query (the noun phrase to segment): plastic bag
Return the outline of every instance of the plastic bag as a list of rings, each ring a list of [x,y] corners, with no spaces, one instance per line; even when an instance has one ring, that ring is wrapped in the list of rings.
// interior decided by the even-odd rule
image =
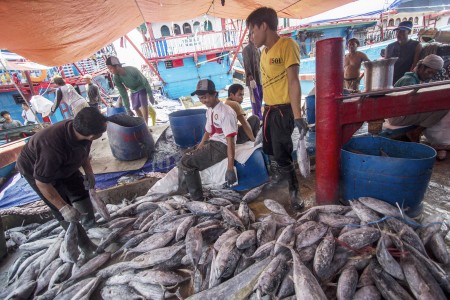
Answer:
[[[40,95],[36,95],[31,97],[30,103],[37,113],[41,113],[43,118],[49,115],[53,106],[53,102],[44,97]]]

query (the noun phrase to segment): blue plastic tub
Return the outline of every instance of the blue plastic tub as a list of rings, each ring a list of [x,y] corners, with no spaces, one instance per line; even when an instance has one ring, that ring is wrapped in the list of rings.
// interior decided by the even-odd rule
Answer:
[[[368,136],[352,138],[341,150],[341,195],[343,200],[350,200],[366,196],[376,198],[387,202],[402,207],[410,217],[414,217],[422,213],[422,201],[430,179],[437,152],[431,147],[421,144],[396,141],[380,137],[372,137]]]
[[[107,116],[109,117],[117,114],[121,114],[126,112],[125,108],[123,107],[107,107]]]
[[[184,148],[188,148],[198,144],[201,140],[204,133],[204,129],[206,124],[206,109],[188,109],[174,112],[169,115],[169,120],[170,124],[173,134],[175,142],[179,147]]]
[[[152,136],[149,131],[147,126],[142,118],[138,117],[132,117],[125,114],[118,114],[110,117],[107,128],[107,132],[111,150],[114,157],[115,157],[119,160],[126,161],[135,160],[150,156],[154,149],[154,142]]]
[[[315,95],[311,95],[306,97],[305,96],[306,106],[306,120],[308,124],[315,124]]]
[[[232,189],[236,191],[242,191],[251,189],[260,185],[268,181],[269,179],[269,175],[266,166],[262,150],[258,148],[243,165],[235,161],[235,166],[237,171],[238,185],[234,186]]]

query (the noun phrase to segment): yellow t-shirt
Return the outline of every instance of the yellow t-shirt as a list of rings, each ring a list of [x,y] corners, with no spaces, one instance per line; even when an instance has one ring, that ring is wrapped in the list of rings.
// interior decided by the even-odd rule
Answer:
[[[232,100],[226,99],[224,102],[224,103],[232,108],[235,112],[237,116],[244,115],[245,117],[246,113],[245,112],[240,105],[240,104]]]
[[[295,64],[300,65],[300,52],[299,47],[293,39],[285,37],[281,37],[272,47],[268,52],[263,48],[261,55],[260,64],[265,105],[271,105],[286,104],[290,103],[288,87],[287,68]]]

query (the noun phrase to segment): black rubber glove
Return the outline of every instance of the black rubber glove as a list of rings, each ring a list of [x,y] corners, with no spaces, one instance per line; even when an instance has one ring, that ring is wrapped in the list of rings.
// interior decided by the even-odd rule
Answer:
[[[225,179],[228,186],[230,186],[234,184],[237,180],[237,178],[234,169],[231,169],[226,171]]]
[[[308,130],[308,125],[304,119],[302,119],[304,118],[294,119],[295,125],[298,129],[300,137],[298,138],[301,140],[304,138]]]

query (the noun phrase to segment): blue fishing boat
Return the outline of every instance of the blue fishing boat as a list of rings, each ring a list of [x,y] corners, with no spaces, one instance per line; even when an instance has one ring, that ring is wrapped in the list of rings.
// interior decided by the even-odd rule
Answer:
[[[141,44],[142,51],[145,57],[154,68],[153,70],[159,79],[161,88],[166,96],[173,99],[189,95],[191,91],[195,89],[196,84],[200,78],[207,78],[214,81],[218,89],[222,89],[232,82],[232,73],[231,67],[234,60],[233,53],[237,52],[245,31],[242,21],[209,17],[205,18],[196,18],[179,22],[159,23],[148,23],[146,27],[150,37],[148,39],[144,33],[145,42]],[[159,83],[153,81],[154,85]]]

